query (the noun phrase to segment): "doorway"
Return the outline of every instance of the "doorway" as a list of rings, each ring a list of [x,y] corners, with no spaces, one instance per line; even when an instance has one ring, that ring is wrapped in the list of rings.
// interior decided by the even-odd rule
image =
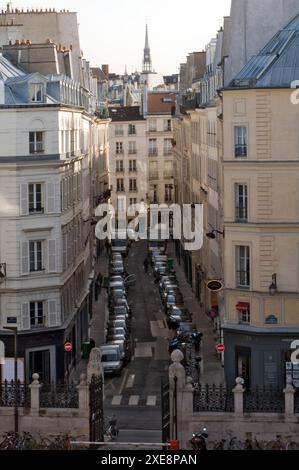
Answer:
[[[251,387],[251,349],[247,348],[244,348],[236,347],[236,377],[239,377],[244,379],[244,385],[247,389]]]
[[[29,352],[29,377],[32,377],[33,373],[38,373],[40,378],[39,379],[41,383],[47,384],[51,384],[51,361],[50,350],[43,350],[39,351],[35,351]]]

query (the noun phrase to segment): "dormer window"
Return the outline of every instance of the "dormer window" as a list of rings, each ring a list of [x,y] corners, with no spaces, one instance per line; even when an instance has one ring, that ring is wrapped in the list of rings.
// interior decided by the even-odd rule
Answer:
[[[40,83],[35,83],[37,84],[30,84],[30,101],[33,102],[39,103],[44,102],[44,84]]]

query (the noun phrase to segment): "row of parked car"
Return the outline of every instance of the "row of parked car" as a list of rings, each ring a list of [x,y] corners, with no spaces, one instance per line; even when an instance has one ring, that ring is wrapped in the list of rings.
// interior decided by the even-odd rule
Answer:
[[[106,329],[106,344],[101,347],[102,363],[105,375],[120,375],[124,366],[130,363],[132,346],[131,343],[131,324],[132,312],[128,300],[128,288],[136,283],[136,276],[128,276],[125,267],[122,253],[114,250],[110,255],[109,266],[108,299],[109,317]]]
[[[192,313],[186,307],[184,303],[184,298],[179,286],[176,273],[164,251],[158,250],[151,250],[150,255],[153,272],[157,282],[169,329],[175,330],[176,334],[169,344],[169,351],[170,353],[176,349],[181,349],[185,354],[187,345],[191,352],[198,351],[201,343],[202,333],[197,331],[193,323]],[[188,368],[188,358],[189,354],[187,354],[185,364]],[[193,352],[190,357],[194,355]]]

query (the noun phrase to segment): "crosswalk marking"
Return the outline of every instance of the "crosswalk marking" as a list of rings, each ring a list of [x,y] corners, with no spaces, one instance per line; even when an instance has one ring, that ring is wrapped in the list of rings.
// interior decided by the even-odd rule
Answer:
[[[138,395],[132,395],[131,397],[130,395],[129,406],[137,406],[139,404],[140,396]]]
[[[118,396],[114,396],[112,400],[111,405],[115,406],[119,406],[121,403],[122,399],[122,395],[116,395]]]
[[[156,396],[149,396],[148,395],[147,400],[146,406],[156,406],[157,398]]]

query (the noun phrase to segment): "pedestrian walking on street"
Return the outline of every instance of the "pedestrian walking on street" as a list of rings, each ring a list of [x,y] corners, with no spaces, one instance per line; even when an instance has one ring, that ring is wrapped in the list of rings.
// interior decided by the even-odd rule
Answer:
[[[146,274],[148,273],[149,263],[148,258],[145,258],[144,263],[143,261],[144,269]]]

